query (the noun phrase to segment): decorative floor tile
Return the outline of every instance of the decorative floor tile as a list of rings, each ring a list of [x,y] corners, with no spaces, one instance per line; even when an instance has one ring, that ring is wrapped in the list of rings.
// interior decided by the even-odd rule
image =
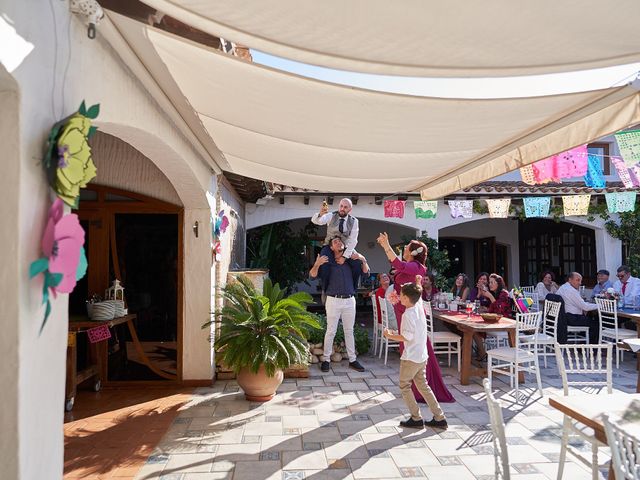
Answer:
[[[382,458],[389,458],[390,456],[388,450],[384,449],[368,449],[368,451],[371,457]]]
[[[528,444],[525,439],[524,439],[520,437],[507,437],[506,440],[507,445],[526,445]]]
[[[495,475],[477,475],[475,476],[477,480],[495,480]]]
[[[397,433],[397,429],[395,427],[389,426],[377,426],[376,429],[379,433]]]
[[[342,437],[343,441],[349,442],[350,441],[362,441],[362,438],[360,434],[355,434],[351,435],[347,434],[343,434]]]
[[[303,415],[316,415],[316,411],[312,409],[300,409],[300,414]]]
[[[445,431],[439,433],[440,438],[445,439],[459,439],[460,437],[456,432],[450,431]]]
[[[305,476],[305,475],[304,471],[283,471],[282,474],[282,479],[285,480],[304,480]]]
[[[446,466],[458,465],[462,465],[462,463],[458,456],[438,456],[437,458],[441,465]]]
[[[168,462],[169,456],[165,454],[160,454],[162,455],[152,455],[148,457],[146,463],[149,464],[160,464]]]
[[[353,414],[351,418],[355,421],[370,420],[370,418],[368,414]]]
[[[558,453],[542,453],[542,455],[549,459],[549,461],[554,463],[558,463],[559,461],[560,454]]]
[[[303,445],[303,450],[309,451],[322,449],[322,444],[318,442],[304,442]]]
[[[266,416],[265,419],[266,422],[281,422],[282,418],[281,416]]]
[[[493,446],[489,445],[480,445],[476,446],[472,446],[473,451],[480,455],[493,454],[494,450]]]
[[[184,424],[188,424],[190,423],[192,419],[190,418],[183,417],[179,417],[174,420],[173,424],[177,425]]]
[[[512,463],[511,465],[518,473],[523,474],[531,474],[540,473],[540,471],[534,466],[530,464],[526,463],[518,463],[514,464]]]
[[[242,443],[245,444],[252,444],[259,443],[261,442],[261,438],[262,437],[258,436],[248,435],[250,436],[243,436],[242,439]]]
[[[418,467],[400,467],[399,470],[402,477],[423,477],[425,476],[422,470]]]
[[[335,427],[338,425],[334,422],[336,421],[320,421],[320,427]]]
[[[301,429],[299,428],[283,428],[283,434],[286,435],[300,435],[301,433]]]
[[[266,451],[260,453],[260,461],[271,460],[280,460],[280,452],[276,451]]]

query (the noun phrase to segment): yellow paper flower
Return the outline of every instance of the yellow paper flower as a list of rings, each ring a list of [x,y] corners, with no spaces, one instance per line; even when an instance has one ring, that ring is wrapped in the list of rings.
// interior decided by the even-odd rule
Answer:
[[[59,197],[70,206],[76,206],[76,200],[79,195],[80,188],[85,187],[96,175],[96,168],[91,157],[91,149],[88,142],[91,126],[91,119],[79,113],[74,113],[62,128],[57,143],[58,162],[55,183],[55,189]]]

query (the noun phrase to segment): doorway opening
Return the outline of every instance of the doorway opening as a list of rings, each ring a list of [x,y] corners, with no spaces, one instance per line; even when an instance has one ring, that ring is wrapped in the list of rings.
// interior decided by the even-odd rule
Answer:
[[[95,295],[104,298],[106,289],[117,279],[122,283],[128,314],[136,316],[132,321],[112,326],[108,347],[108,358],[106,364],[107,382],[181,381],[182,333],[182,284],[183,272],[182,237],[183,211],[181,207],[134,193],[101,186],[90,186],[82,192],[77,214],[86,233],[85,247],[89,266],[86,277],[80,281],[69,299],[69,314],[71,319],[87,317],[87,300]],[[78,363],[89,362],[91,353],[87,342],[78,342]]]

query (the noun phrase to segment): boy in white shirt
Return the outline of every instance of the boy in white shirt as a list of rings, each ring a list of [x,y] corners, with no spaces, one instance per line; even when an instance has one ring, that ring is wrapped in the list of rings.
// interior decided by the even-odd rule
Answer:
[[[411,414],[410,419],[399,422],[401,427],[422,428],[426,425],[432,427],[446,429],[448,425],[444,413],[431,389],[426,382],[426,367],[428,358],[427,347],[427,329],[426,318],[421,298],[422,292],[422,276],[416,276],[416,283],[408,283],[401,286],[400,302],[406,308],[401,321],[400,334],[388,329],[384,330],[384,336],[392,340],[404,342],[404,350],[401,357],[399,386],[404,400]],[[419,408],[411,389],[412,382],[414,382],[418,390],[426,401],[433,415],[433,419],[429,421],[423,421]]]

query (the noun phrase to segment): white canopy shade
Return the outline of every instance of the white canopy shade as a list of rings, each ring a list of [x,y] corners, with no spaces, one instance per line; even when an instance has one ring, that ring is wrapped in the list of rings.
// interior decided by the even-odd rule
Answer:
[[[399,2],[384,0],[279,0],[275,1],[245,0],[231,2],[204,0],[143,0],[146,4],[205,32],[274,55],[302,62],[336,69],[390,75],[447,77],[467,76],[480,77],[526,75],[590,69],[640,61],[640,2],[633,0],[602,1],[598,0],[540,0],[525,2],[509,0],[467,1],[403,0]]]
[[[110,12],[112,19],[127,42],[179,111],[188,112],[201,121],[189,123],[196,133],[205,130],[227,159],[223,169],[245,176],[288,185],[334,192],[387,193],[423,190],[423,198],[437,198],[639,122],[640,118],[639,95],[636,88],[629,86],[596,91],[533,98],[465,100],[416,97],[362,90],[311,80],[246,62]]]

